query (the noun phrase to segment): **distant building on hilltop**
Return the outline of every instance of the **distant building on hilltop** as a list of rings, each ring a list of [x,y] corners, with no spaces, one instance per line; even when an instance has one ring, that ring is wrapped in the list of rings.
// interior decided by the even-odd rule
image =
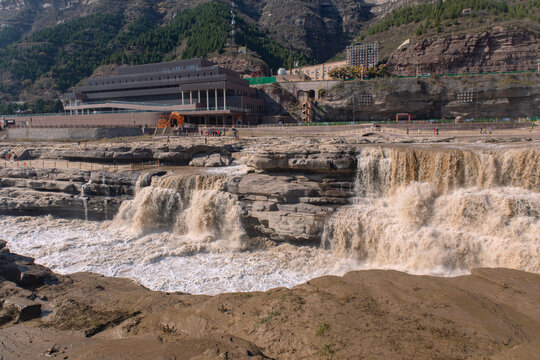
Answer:
[[[347,66],[353,66],[358,67],[362,66],[369,67],[377,66],[379,61],[379,47],[378,43],[355,43],[355,44],[348,46],[346,50],[346,60]]]

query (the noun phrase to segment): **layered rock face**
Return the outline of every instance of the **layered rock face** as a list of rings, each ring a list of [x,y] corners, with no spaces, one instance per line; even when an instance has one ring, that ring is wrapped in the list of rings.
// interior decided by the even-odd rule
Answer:
[[[45,157],[49,159],[58,159],[72,161],[83,161],[111,163],[136,163],[158,161],[161,163],[179,165],[186,165],[191,164],[197,166],[218,166],[229,165],[231,158],[231,154],[241,150],[241,147],[235,144],[227,144],[215,146],[198,144],[157,146],[153,144],[149,144],[146,146],[119,146],[103,147],[97,146],[74,149],[53,149],[49,151],[42,151],[34,150],[35,156]]]
[[[190,164],[195,167],[237,165],[244,165],[215,172],[195,168],[159,169],[144,172],[130,171],[111,173],[99,171],[36,169],[0,169],[0,212],[8,214],[53,215],[94,219],[111,219],[118,211],[122,202],[135,199],[120,210],[120,220],[133,222],[134,226],[146,230],[178,231],[181,235],[202,235],[211,233],[217,236],[234,237],[234,244],[246,235],[248,239],[262,238],[274,241],[301,244],[319,244],[329,220],[337,211],[369,193],[388,196],[416,181],[430,184],[434,189],[447,188],[454,191],[458,188],[479,186],[489,188],[501,185],[497,181],[504,181],[504,186],[513,186],[537,192],[539,184],[537,161],[539,151],[519,149],[500,153],[472,149],[460,150],[449,148],[420,149],[413,146],[401,147],[361,144],[359,138],[355,141],[300,139],[293,145],[273,139],[258,144],[252,143],[226,157],[218,153],[193,157]],[[87,152],[94,159],[98,149]],[[166,152],[175,156],[186,156],[175,152]]]
[[[413,119],[448,118],[452,119],[459,115],[468,118],[513,118],[535,116],[540,98],[539,74],[480,75],[474,76],[416,78],[404,79],[385,79],[366,81],[353,81],[344,83],[330,89],[316,107],[316,119],[326,121],[375,120],[384,120],[395,119],[396,113],[410,113]]]
[[[356,161],[354,148],[347,145],[307,143],[300,149],[290,145],[276,145],[271,141],[255,151],[242,151],[242,146],[223,145],[219,146],[180,146],[163,148],[145,147],[95,147],[82,150],[43,149],[27,151],[33,159],[40,157],[82,161],[119,162],[138,162],[158,159],[163,162],[204,167],[226,166],[231,164],[233,158],[251,169],[248,173],[240,176],[229,175],[226,184],[218,186],[194,186],[201,181],[216,184],[211,175],[197,170],[170,172],[169,180],[151,181],[166,175],[166,171],[149,172],[140,176],[138,172],[109,173],[102,171],[8,168],[0,170],[0,208],[3,213],[36,215],[51,214],[60,216],[96,219],[112,218],[124,200],[132,199],[137,191],[153,185],[158,188],[166,188],[173,196],[178,191],[184,199],[182,209],[189,205],[194,192],[203,189],[223,190],[236,196],[244,213],[242,217],[243,226],[248,236],[299,243],[317,243],[327,218],[338,207],[347,203],[349,197],[353,195]],[[157,212],[175,213],[176,207],[166,207]],[[162,197],[161,191],[154,190],[149,196]]]
[[[50,270],[40,265],[34,264],[34,259],[27,257],[11,253],[4,240],[0,240],[0,326],[10,322],[21,323],[41,316],[41,308],[43,301],[37,297],[33,290],[37,287],[47,284],[55,283],[57,279]]]
[[[496,71],[521,71],[537,69],[538,53],[540,49],[540,39],[536,33],[519,29],[511,29],[495,26],[488,31],[473,35],[468,34],[427,38],[410,44],[393,53],[388,62],[388,67],[393,74],[414,76],[418,69],[420,73],[443,74],[491,72]]]
[[[245,220],[248,236],[263,236],[275,241],[284,241],[296,243],[318,243],[327,218],[333,213],[338,206],[346,204],[353,193],[356,161],[353,148],[336,146],[319,147],[313,146],[305,148],[301,151],[296,151],[286,146],[256,152],[247,158],[246,164],[258,171],[235,179],[229,185],[229,191],[237,194],[246,212]]]
[[[0,213],[7,214],[42,215],[51,214],[71,218],[75,217],[101,220],[112,218],[122,202],[134,194],[134,188],[137,178],[137,173],[114,173],[51,169],[5,169],[0,170]]]

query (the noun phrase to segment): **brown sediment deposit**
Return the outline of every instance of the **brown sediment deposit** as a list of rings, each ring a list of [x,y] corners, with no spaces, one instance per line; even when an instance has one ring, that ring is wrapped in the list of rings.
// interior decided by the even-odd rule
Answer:
[[[31,285],[3,280],[0,284],[0,299],[24,296],[41,305],[45,316],[17,324],[7,320],[0,328],[0,353],[4,359],[35,359],[45,356],[61,359],[298,359],[378,359],[382,358],[403,359],[471,359],[482,358],[505,359],[533,359],[537,354],[540,329],[540,275],[513,270],[480,268],[474,269],[470,275],[448,278],[410,275],[395,271],[373,270],[347,273],[344,277],[324,277],[315,279],[291,289],[279,288],[264,292],[230,293],[213,296],[196,296],[179,293],[152,292],[130,280],[83,273],[61,276],[44,270],[45,284],[38,282]],[[1,256],[3,267],[15,255],[4,252]]]

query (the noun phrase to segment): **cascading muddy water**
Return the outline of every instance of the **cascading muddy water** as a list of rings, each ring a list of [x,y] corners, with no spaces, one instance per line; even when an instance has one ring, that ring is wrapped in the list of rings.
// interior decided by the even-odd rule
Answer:
[[[114,226],[122,226],[131,229],[141,235],[153,232],[169,231],[179,236],[180,242],[178,251],[189,252],[196,252],[206,250],[217,251],[243,249],[242,239],[244,233],[240,218],[240,210],[236,196],[224,191],[228,178],[224,175],[216,176],[200,175],[167,175],[152,179],[150,186],[144,187],[139,186],[134,200],[124,202],[113,222]],[[148,182],[148,175],[144,174],[138,183]]]
[[[537,150],[481,151],[477,152],[447,149],[431,150],[400,148],[373,148],[364,148],[358,155],[358,172],[353,205],[342,208],[328,221],[322,239],[322,246],[341,256],[352,256],[361,260],[371,267],[395,268],[414,272],[447,274],[466,271],[478,266],[500,266],[536,272],[540,271],[540,177],[539,154]]]

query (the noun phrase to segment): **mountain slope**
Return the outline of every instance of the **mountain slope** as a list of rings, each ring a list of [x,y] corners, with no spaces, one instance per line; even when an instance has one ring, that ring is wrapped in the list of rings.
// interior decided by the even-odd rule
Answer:
[[[83,17],[38,31],[27,37],[0,50],[0,65],[2,81],[3,100],[27,99],[44,86],[56,90],[54,97],[88,76],[100,65],[109,63],[128,64],[139,64],[163,61],[181,58],[204,57],[212,53],[218,53],[223,50],[230,30],[229,23],[229,8],[222,3],[208,2],[194,8],[181,11],[174,19],[163,25],[156,24],[156,16],[146,15],[133,19],[117,14],[96,14]],[[264,57],[271,66],[279,68],[289,56],[289,51],[284,47],[261,32],[249,19],[240,17],[237,26],[238,30],[237,41]],[[296,53],[295,58],[306,61],[306,57]]]
[[[138,64],[194,57],[208,57],[216,61],[235,65],[235,69],[248,74],[253,70],[276,69],[289,64],[289,52],[298,63],[313,63],[325,61],[337,55],[343,57],[345,47],[356,40],[380,43],[381,58],[396,75],[412,75],[416,73],[445,73],[475,71],[497,71],[529,69],[534,67],[540,47],[540,0],[416,0],[236,0],[237,27],[236,44],[247,47],[248,53],[240,56],[225,45],[229,42],[230,22],[230,2],[205,0],[182,1],[172,0],[1,0],[0,5],[0,103],[57,99],[64,91],[102,68],[112,70],[123,64]]]
[[[446,0],[412,6],[403,7],[375,21],[363,30],[359,40],[379,43],[381,59],[387,61],[390,71],[396,75],[414,75],[418,72],[436,74],[502,71],[529,71],[537,68],[538,53],[540,49],[540,0],[526,1],[462,0]]]
[[[221,53],[226,45],[230,30],[229,3],[203,0],[189,2],[146,0],[51,0],[46,2],[37,0],[3,0],[0,4],[0,20],[2,27],[0,34],[0,101],[5,102],[20,100],[31,101],[37,98],[54,98],[92,73],[95,68],[104,64],[138,64],[183,58],[200,57]],[[234,41],[241,46],[246,46],[253,63],[259,63],[259,57],[274,70],[288,63],[291,49],[295,60],[301,63],[324,61],[343,49],[349,42],[353,33],[361,27],[360,18],[370,18],[370,8],[360,0],[330,1],[238,0],[237,5],[237,34]]]

